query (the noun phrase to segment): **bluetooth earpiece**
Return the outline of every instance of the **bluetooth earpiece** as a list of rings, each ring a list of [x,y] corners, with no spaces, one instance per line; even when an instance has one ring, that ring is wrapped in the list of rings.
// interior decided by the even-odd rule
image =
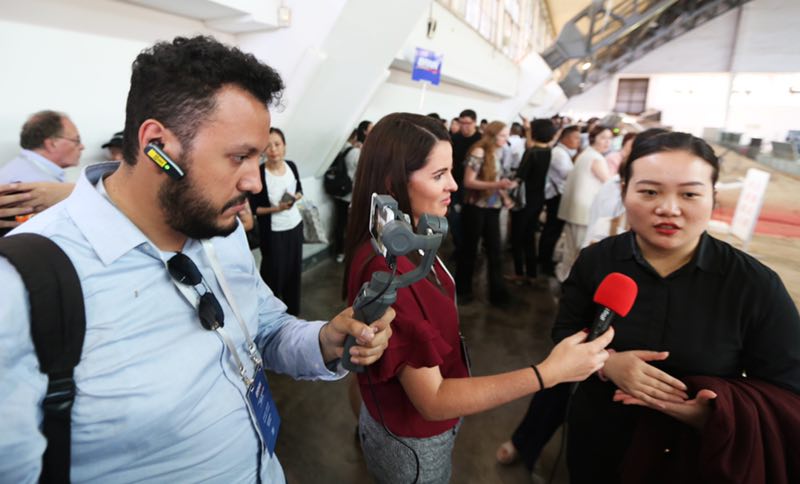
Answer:
[[[166,173],[172,178],[178,181],[186,175],[183,171],[161,148],[162,144],[157,141],[152,141],[145,146],[144,153],[162,169]]]

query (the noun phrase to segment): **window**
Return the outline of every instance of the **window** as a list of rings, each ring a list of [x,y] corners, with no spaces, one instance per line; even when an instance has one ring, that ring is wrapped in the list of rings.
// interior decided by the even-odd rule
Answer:
[[[545,0],[437,0],[444,6],[460,17],[500,51],[515,62],[519,62],[531,51],[542,52],[553,42],[554,36],[547,8],[544,4]]]
[[[643,78],[639,79],[619,79],[617,95],[614,111],[619,113],[636,114],[640,114],[645,110],[649,80],[648,78]]]

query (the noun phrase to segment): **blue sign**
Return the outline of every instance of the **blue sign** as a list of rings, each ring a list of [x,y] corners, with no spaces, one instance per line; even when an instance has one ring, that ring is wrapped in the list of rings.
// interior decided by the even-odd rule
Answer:
[[[427,81],[434,85],[439,85],[441,76],[442,56],[426,49],[416,48],[416,52],[412,72],[412,80],[419,81]]]

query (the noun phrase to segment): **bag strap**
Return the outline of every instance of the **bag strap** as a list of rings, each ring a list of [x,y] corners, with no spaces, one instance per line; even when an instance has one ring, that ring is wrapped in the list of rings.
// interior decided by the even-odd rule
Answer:
[[[340,152],[340,156],[337,157],[337,160],[334,160],[335,162],[338,161],[341,166],[346,170],[346,158],[350,151],[355,148],[353,145],[347,147],[342,151]]]
[[[44,415],[42,430],[48,445],[44,453],[40,483],[68,483],[70,479],[71,447],[71,411],[75,396],[74,367],[79,363],[85,335],[85,316],[84,301],[78,276],[69,258],[53,241],[41,235],[24,233],[0,238],[0,256],[4,257],[15,267],[27,289],[30,306],[31,333],[41,372],[48,375],[47,393],[42,403]]]
[[[295,178],[297,187],[296,191],[303,194],[302,186],[299,175],[299,172],[295,163],[289,160],[285,160],[285,162],[289,167]]]

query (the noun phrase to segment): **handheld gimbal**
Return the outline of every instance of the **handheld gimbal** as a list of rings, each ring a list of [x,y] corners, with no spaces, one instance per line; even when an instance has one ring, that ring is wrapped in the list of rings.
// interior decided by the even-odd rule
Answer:
[[[446,235],[448,227],[446,218],[424,214],[420,217],[415,234],[406,215],[399,211],[397,201],[390,196],[373,194],[371,202],[370,232],[372,236],[371,243],[376,252],[385,257],[387,264],[394,272],[378,271],[372,274],[371,280],[363,284],[353,304],[354,318],[365,323],[370,324],[381,317],[389,306],[396,302],[397,289],[406,287],[422,279],[431,271],[436,258],[436,252]],[[397,257],[411,253],[418,250],[422,257],[420,264],[412,271],[395,277],[396,263]],[[349,351],[355,343],[355,338],[348,336],[345,342],[342,364],[346,369],[359,373],[364,372],[364,367],[351,363]]]

